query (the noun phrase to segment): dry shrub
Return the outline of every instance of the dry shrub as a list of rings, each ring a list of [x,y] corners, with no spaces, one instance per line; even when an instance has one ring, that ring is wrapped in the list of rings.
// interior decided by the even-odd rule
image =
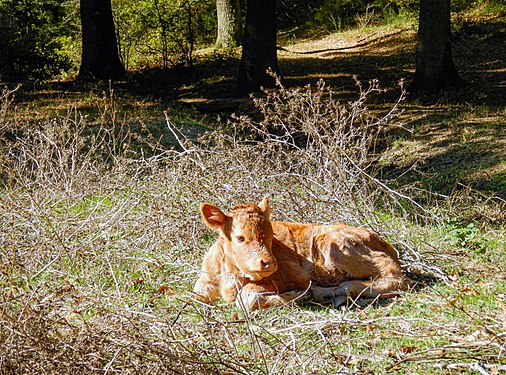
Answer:
[[[275,160],[276,166],[271,177],[282,189],[273,188],[273,194],[283,196],[278,200],[288,202],[285,212],[290,212],[294,206],[299,206],[301,217],[295,219],[309,221],[343,221],[357,225],[374,222],[374,214],[379,207],[389,208],[399,197],[374,177],[374,165],[377,160],[377,149],[387,131],[402,126],[398,120],[398,106],[404,96],[402,89],[399,100],[388,113],[376,115],[366,106],[367,98],[373,94],[382,92],[377,81],[372,81],[365,90],[357,80],[360,95],[356,101],[343,103],[334,98],[331,89],[321,80],[316,87],[307,86],[303,88],[287,90],[281,84],[278,91],[269,93],[265,99],[255,99],[256,106],[261,110],[263,118],[259,123],[247,118],[238,119],[237,125],[243,130],[252,130],[255,136],[260,135],[260,139],[255,146],[263,156],[262,161]],[[385,196],[384,192],[393,193]]]
[[[242,116],[231,122],[231,131],[212,131],[197,141],[184,138],[167,118],[168,128],[177,136],[178,148],[164,148],[155,137],[139,138],[117,123],[114,112],[105,112],[94,122],[72,110],[66,117],[46,120],[38,124],[11,122],[2,108],[0,217],[1,221],[0,314],[0,367],[4,373],[146,372],[159,373],[240,373],[297,372],[305,369],[316,354],[337,359],[326,346],[312,350],[305,329],[294,340],[287,331],[269,332],[263,324],[244,316],[243,324],[235,324],[239,318],[230,316],[227,309],[210,309],[192,300],[189,291],[198,275],[201,256],[213,235],[201,224],[197,205],[205,200],[226,208],[244,201],[257,201],[269,193],[277,219],[323,222],[341,221],[371,226],[387,234],[395,231],[399,239],[404,228],[389,224],[374,213],[388,213],[387,217],[425,214],[416,203],[390,189],[373,175],[377,142],[395,122],[398,102],[387,114],[375,115],[366,107],[367,96],[380,91],[376,82],[361,90],[355,102],[339,103],[322,81],[315,87],[289,90],[282,87],[255,101],[264,118],[260,122]],[[405,241],[406,260],[419,258],[417,251]],[[134,150],[149,147],[149,158]],[[293,340],[293,349],[285,347],[285,340]],[[323,330],[327,322],[315,324]]]

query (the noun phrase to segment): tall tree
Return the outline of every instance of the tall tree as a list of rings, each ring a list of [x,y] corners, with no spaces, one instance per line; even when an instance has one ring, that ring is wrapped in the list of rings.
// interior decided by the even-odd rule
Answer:
[[[275,82],[274,78],[267,73],[268,68],[279,75],[276,42],[276,0],[248,0],[247,4],[245,26],[245,32],[243,40],[243,47],[238,80],[239,90],[243,93],[251,92],[257,90],[262,86],[272,86]]]
[[[119,58],[118,48],[113,19],[112,14],[111,0],[80,0],[80,11],[82,27],[82,59],[78,78],[83,79],[122,79],[125,75],[125,69]]]
[[[414,90],[423,90],[436,92],[449,87],[458,85],[463,82],[459,76],[455,66],[452,54],[451,41],[450,4],[450,0],[420,0],[420,8],[418,38],[418,47],[415,76],[411,88]]]
[[[240,0],[216,0],[217,21],[218,25],[217,30],[216,48],[227,48],[237,46],[241,44],[241,42],[243,31],[241,16]]]

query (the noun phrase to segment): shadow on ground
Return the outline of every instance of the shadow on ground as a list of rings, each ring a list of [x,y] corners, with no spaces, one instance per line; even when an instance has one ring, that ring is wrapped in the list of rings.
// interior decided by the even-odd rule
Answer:
[[[411,29],[401,29],[382,36],[372,35],[344,47],[332,48],[332,44],[342,45],[339,34],[333,34],[325,39],[325,48],[316,48],[314,41],[308,47],[303,44],[279,47],[279,65],[288,87],[315,83],[322,78],[337,91],[345,100],[357,93],[353,76],[364,82],[377,78],[388,92],[376,100],[384,102],[393,101],[398,97],[398,82],[404,78],[409,84],[415,69],[416,32]],[[156,68],[129,73],[126,82],[114,82],[115,91],[137,96],[159,98],[169,101],[180,101],[201,110],[230,112],[250,99],[239,96],[235,86],[240,57],[240,50],[234,52],[207,54],[199,58],[192,69],[179,68],[165,69]],[[505,106],[506,74],[506,23],[500,17],[486,22],[464,23],[453,39],[454,60],[463,79],[469,83],[466,87],[446,92],[433,97],[428,97],[426,102],[453,103],[470,103],[478,105]],[[64,95],[78,95],[91,89],[103,90],[108,88],[109,83],[85,85],[72,82],[54,82],[50,83],[27,85],[23,90],[27,95],[48,98]]]

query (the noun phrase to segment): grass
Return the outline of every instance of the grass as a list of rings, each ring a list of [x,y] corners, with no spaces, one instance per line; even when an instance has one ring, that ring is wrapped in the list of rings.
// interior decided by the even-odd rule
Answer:
[[[346,121],[337,135],[327,132],[340,126],[328,113],[360,98],[361,91],[335,74],[324,88],[302,89],[297,83],[314,83],[314,77],[299,73],[317,60],[315,77],[335,59],[349,76],[354,65],[364,74],[377,74],[367,64],[405,61],[384,55],[391,37],[364,46],[377,55],[356,59],[364,50],[323,59],[307,58],[298,61],[286,52],[280,63],[291,70],[287,88],[266,94],[253,105],[249,98],[237,102],[252,118],[238,118],[195,104],[193,109],[182,104],[194,95],[221,110],[222,92],[197,83],[179,104],[172,98],[141,98],[121,84],[111,93],[108,86],[73,91],[56,84],[47,91],[24,91],[4,97],[1,114],[0,205],[0,373],[200,373],[204,374],[415,373],[500,373],[505,371],[506,319],[506,245],[504,187],[504,105],[491,86],[481,93],[450,93],[432,107],[416,101],[401,101],[394,117],[381,117],[395,105],[399,90],[393,86],[386,93],[368,92],[363,109],[384,124],[381,132],[360,121],[361,142],[382,139],[375,152],[366,152],[347,136],[351,125]],[[237,307],[220,302],[211,307],[194,300],[190,291],[198,275],[203,253],[216,236],[199,221],[198,204],[206,200],[226,208],[238,203],[260,199],[270,193],[276,219],[324,222],[343,221],[376,229],[399,248],[404,266],[420,283],[419,287],[389,301],[348,301],[348,306],[336,310],[327,305],[294,305],[248,314]],[[213,131],[197,140],[176,131],[189,123]],[[171,128],[180,136],[180,144],[171,134],[162,112],[170,106]],[[325,87],[337,91],[338,103],[318,100],[329,97]],[[337,157],[345,151],[358,168]],[[476,69],[465,72],[470,78],[479,74],[479,63]],[[290,117],[291,108],[301,109],[297,118]],[[399,40],[410,40],[412,33],[408,29]],[[397,125],[401,122],[412,131],[402,131]],[[276,125],[284,125],[288,133],[280,133]],[[299,150],[301,140],[306,141],[303,152]]]

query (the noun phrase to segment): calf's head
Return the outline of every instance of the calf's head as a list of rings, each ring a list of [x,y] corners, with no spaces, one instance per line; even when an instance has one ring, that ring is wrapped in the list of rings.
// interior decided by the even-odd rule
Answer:
[[[277,261],[272,252],[273,229],[269,220],[270,212],[269,201],[267,197],[258,204],[243,204],[234,208],[227,214],[223,213],[218,207],[207,203],[202,204],[200,208],[203,219],[208,227],[221,232],[218,242],[222,244],[225,256],[231,265],[236,267],[241,274],[253,281],[258,281],[269,276],[277,270]]]

